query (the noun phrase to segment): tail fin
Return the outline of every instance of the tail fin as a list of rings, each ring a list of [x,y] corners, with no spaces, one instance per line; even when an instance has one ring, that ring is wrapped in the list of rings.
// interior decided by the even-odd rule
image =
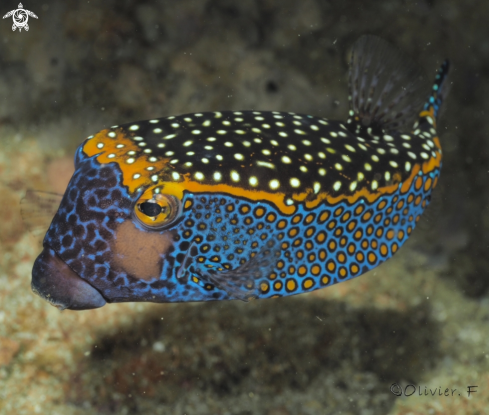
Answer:
[[[433,85],[431,94],[428,100],[425,104],[423,110],[431,113],[433,110],[433,115],[436,121],[437,120],[442,102],[448,94],[450,88],[450,84],[446,83],[449,70],[449,61],[445,60],[441,66],[438,71]]]
[[[417,65],[391,45],[380,38],[370,35],[364,35],[355,42],[352,52],[349,72],[350,102],[350,110],[348,123],[356,123],[359,128],[368,127],[385,131],[394,130],[411,130],[426,100],[426,93],[429,89],[429,82]]]

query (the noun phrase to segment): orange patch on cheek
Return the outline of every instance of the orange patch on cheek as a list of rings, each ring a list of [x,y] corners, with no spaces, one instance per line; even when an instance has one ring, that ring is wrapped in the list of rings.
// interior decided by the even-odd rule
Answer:
[[[111,247],[114,257],[114,265],[136,278],[142,279],[147,281],[160,278],[164,258],[168,250],[173,244],[173,237],[170,231],[162,234],[141,230],[136,227],[131,221],[126,221],[118,226],[116,233],[116,237]]]

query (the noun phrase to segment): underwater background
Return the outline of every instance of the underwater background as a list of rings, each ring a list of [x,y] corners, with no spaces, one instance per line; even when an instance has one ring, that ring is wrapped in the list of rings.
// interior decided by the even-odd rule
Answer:
[[[489,133],[485,119],[489,98],[489,3],[478,1],[399,1],[249,0],[111,1],[75,1],[25,2],[24,7],[39,16],[29,19],[29,31],[12,31],[12,18],[0,20],[0,414],[227,414],[231,415],[388,414],[489,414],[489,254]],[[345,120],[348,112],[347,67],[350,47],[361,34],[375,34],[392,43],[421,66],[431,80],[444,58],[450,58],[452,87],[444,106],[438,128],[444,153],[441,178],[432,203],[405,246],[389,261],[364,276],[309,294],[265,301],[169,304],[111,304],[99,310],[60,312],[30,291],[31,266],[41,249],[40,240],[24,229],[19,203],[28,188],[63,193],[72,173],[74,150],[86,136],[115,124],[191,112],[246,109],[294,112]],[[397,396],[390,391],[392,384],[419,386],[411,396]],[[17,7],[17,2],[2,1],[0,16]],[[468,385],[477,391],[467,398]]]

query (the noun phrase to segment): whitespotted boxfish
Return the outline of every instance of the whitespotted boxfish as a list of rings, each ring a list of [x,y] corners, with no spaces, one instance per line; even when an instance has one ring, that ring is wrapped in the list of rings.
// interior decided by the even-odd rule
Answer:
[[[436,127],[440,106],[447,89],[448,61],[441,66],[431,90],[420,70],[385,41],[373,36],[363,36],[354,44],[350,66],[350,113],[346,122],[288,112],[242,111],[203,112],[130,123],[105,129],[86,139],[76,151],[75,171],[43,242],[44,249],[34,264],[32,284],[33,291],[60,309],[89,309],[103,306],[107,302],[172,302],[272,298],[308,292],[359,276],[390,258],[408,238],[427,205],[440,173],[442,153]]]

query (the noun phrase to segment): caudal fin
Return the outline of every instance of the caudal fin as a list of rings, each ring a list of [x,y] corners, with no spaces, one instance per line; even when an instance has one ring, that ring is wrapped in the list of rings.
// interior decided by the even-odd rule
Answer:
[[[350,104],[349,123],[355,123],[360,127],[383,131],[396,130],[410,130],[414,124],[425,103],[429,86],[428,80],[420,68],[402,53],[381,38],[371,35],[364,35],[355,42],[352,52],[349,72]]]
[[[438,71],[433,85],[431,94],[427,102],[425,103],[424,110],[429,112],[433,111],[433,116],[437,119],[439,115],[440,108],[442,103],[448,94],[451,85],[447,82],[447,78],[449,70],[449,61],[445,60],[441,66]]]

